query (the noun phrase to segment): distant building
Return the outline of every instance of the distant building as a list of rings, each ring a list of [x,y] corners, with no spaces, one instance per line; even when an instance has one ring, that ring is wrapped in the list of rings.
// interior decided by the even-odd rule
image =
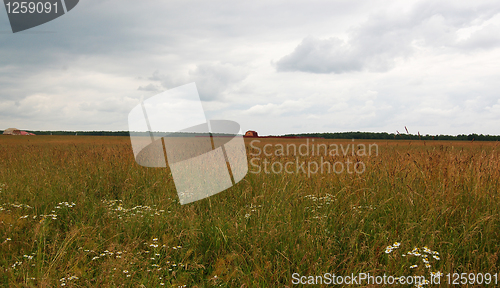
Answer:
[[[7,128],[3,133],[3,135],[35,135],[35,134],[24,131],[22,131],[16,128]]]
[[[21,131],[19,129],[13,128],[10,128],[6,129],[3,133],[3,135],[21,135]]]
[[[244,136],[245,137],[258,137],[258,133],[255,131],[250,130],[246,132]]]

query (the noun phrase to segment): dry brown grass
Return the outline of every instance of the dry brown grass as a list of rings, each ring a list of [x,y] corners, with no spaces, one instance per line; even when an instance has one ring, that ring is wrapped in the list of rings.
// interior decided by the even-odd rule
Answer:
[[[210,198],[181,206],[178,202],[174,184],[168,169],[144,168],[135,164],[128,137],[60,136],[9,137],[0,135],[0,255],[0,284],[11,287],[55,287],[64,283],[69,287],[132,287],[171,286],[208,287],[212,286],[235,287],[259,287],[292,286],[292,273],[304,275],[321,275],[328,272],[343,275],[362,272],[380,275],[427,275],[431,270],[445,273],[497,273],[499,266],[499,199],[500,157],[497,142],[393,141],[354,141],[379,146],[379,156],[331,156],[327,161],[363,161],[367,170],[361,174],[316,173],[308,177],[304,174],[249,174],[237,185]],[[440,253],[440,260],[432,262],[430,270],[411,257],[400,257],[402,253],[424,245]],[[261,144],[303,144],[305,139],[262,139]],[[261,158],[284,163],[295,160],[295,156],[273,156]],[[398,252],[384,253],[386,247],[396,241],[401,242]],[[352,144],[352,140],[315,140],[316,143]],[[317,156],[298,157],[306,163],[319,160]],[[248,152],[256,153],[248,144],[252,139],[246,139]],[[71,208],[62,203],[76,203]]]

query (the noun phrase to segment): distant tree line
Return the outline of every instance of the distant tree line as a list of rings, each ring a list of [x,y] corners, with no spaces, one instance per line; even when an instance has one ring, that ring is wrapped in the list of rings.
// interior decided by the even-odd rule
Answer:
[[[87,136],[129,136],[129,132],[127,131],[26,131],[33,133],[37,135],[68,135]]]
[[[420,135],[397,133],[375,132],[361,132],[345,132],[323,133],[313,133],[291,134],[287,134],[283,136],[290,137],[316,137],[328,139],[370,139],[415,140],[449,140],[472,141],[500,141],[500,136],[495,135],[471,134],[468,135],[462,134],[454,136],[450,135]]]
[[[37,135],[57,135],[90,136],[130,136],[129,131],[29,131],[27,130],[25,131],[33,133]],[[184,137],[189,136],[193,137],[198,136],[206,136],[206,133],[189,133],[183,132],[185,133],[179,132],[172,133],[160,132],[153,132],[152,134],[156,137],[180,137],[180,136]],[[149,137],[151,134],[148,132],[135,132],[133,136],[144,136]],[[211,133],[214,136],[231,136],[231,134]],[[4,132],[0,130],[0,135]]]
[[[356,131],[358,132],[309,133],[291,134],[279,135],[277,136],[292,137],[315,137],[327,139],[376,139],[399,140],[448,140],[471,141],[500,141],[500,135],[467,134],[469,135],[462,134],[454,136],[452,135],[418,135],[403,133],[371,132],[364,132]],[[66,135],[89,136],[130,136],[129,131],[31,131],[25,130],[38,135]],[[179,136],[179,132],[168,135],[172,137]],[[4,133],[0,130],[0,134]],[[186,137],[186,134],[181,135]],[[188,136],[195,136],[195,134]]]

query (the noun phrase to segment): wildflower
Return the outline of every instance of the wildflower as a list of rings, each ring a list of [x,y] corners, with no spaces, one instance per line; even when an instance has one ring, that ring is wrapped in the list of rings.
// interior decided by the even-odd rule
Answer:
[[[412,265],[408,268],[413,269],[417,267],[419,266],[417,265]]]
[[[123,273],[128,274],[130,272],[127,270],[123,270]]]
[[[15,270],[16,266],[22,265],[20,264],[24,263],[20,261],[17,261],[12,265],[12,269],[13,267]]]
[[[431,276],[440,277],[442,277],[444,274],[439,271],[435,272],[430,272]]]

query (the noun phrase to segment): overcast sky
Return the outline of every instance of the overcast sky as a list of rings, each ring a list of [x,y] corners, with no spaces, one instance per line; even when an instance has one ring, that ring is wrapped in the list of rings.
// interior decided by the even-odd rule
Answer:
[[[262,135],[309,132],[365,131],[380,132],[404,131],[405,125],[412,134],[461,134],[478,133],[500,135],[500,6],[497,1],[290,1],[169,1],[83,0],[70,12],[52,21],[24,32],[12,33],[5,8],[0,8],[0,130],[12,127],[29,130],[128,130],[127,115],[141,99],[195,81],[209,118],[238,121],[243,131],[256,130]]]

